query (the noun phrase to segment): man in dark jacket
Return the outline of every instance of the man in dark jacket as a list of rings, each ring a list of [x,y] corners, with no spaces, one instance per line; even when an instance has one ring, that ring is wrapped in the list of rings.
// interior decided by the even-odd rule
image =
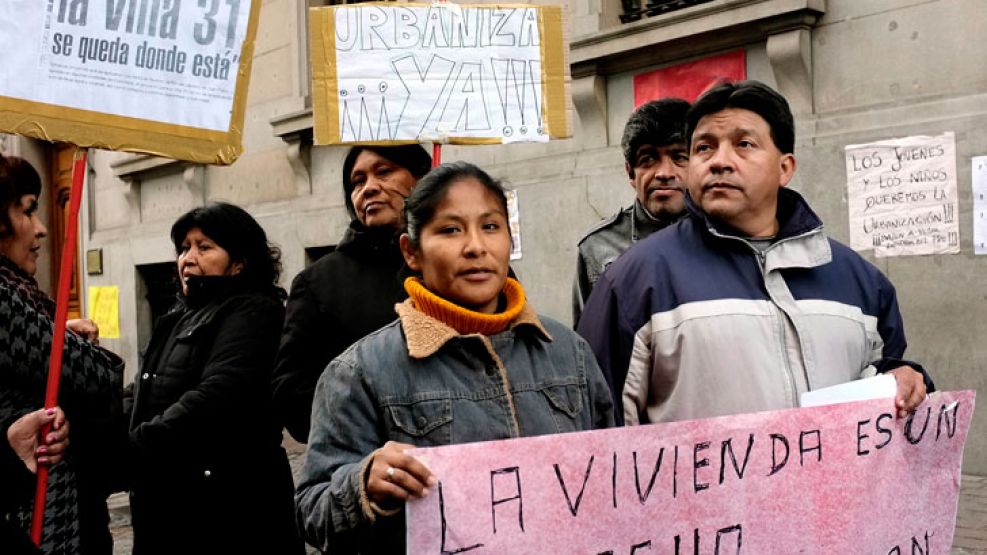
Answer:
[[[396,319],[395,304],[408,298],[402,283],[408,275],[397,241],[403,222],[404,199],[420,178],[430,169],[431,159],[420,145],[406,145],[395,147],[353,147],[343,164],[343,184],[346,206],[352,218],[350,225],[336,249],[302,271],[294,279],[288,301],[282,337],[273,379],[275,409],[293,438],[303,443],[307,441],[315,385],[328,363],[362,337]]]
[[[684,177],[688,160],[684,137],[685,115],[689,108],[688,102],[677,98],[667,98],[646,103],[637,108],[626,123],[621,142],[629,183],[636,193],[635,203],[601,222],[588,231],[578,243],[577,271],[573,289],[573,324],[577,324],[584,305],[601,274],[619,256],[636,242],[677,221],[684,214]]]
[[[698,99],[687,115],[687,137],[691,142],[687,176],[689,217],[633,246],[602,276],[588,302],[577,330],[590,342],[628,424],[694,419],[799,406],[799,393],[882,372],[893,373],[899,383],[895,404],[900,416],[918,405],[933,386],[918,364],[903,360],[906,340],[893,286],[877,269],[853,251],[823,235],[822,223],[800,195],[786,188],[796,170],[793,117],[783,96],[759,82],[746,81],[719,85]]]

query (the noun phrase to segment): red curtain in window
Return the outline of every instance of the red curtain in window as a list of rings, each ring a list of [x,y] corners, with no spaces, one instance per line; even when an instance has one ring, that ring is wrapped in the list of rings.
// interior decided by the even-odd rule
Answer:
[[[667,97],[680,97],[692,103],[705,91],[721,80],[746,80],[746,54],[744,50],[738,50],[686,63],[679,64],[636,75],[633,80],[635,107],[649,101]]]

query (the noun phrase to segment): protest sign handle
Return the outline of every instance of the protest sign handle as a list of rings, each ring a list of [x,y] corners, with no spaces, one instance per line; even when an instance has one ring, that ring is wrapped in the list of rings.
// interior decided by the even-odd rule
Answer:
[[[81,148],[77,150],[74,162],[70,194],[68,219],[66,223],[65,241],[63,246],[56,303],[56,310],[45,401],[45,408],[55,407],[58,403],[58,392],[66,326],[69,291],[72,277],[78,229],[78,218],[86,167],[86,150]],[[31,533],[32,540],[40,547],[41,542],[48,477],[48,466],[38,465],[37,474],[37,483]],[[46,425],[41,432],[42,439],[50,432],[50,425]]]

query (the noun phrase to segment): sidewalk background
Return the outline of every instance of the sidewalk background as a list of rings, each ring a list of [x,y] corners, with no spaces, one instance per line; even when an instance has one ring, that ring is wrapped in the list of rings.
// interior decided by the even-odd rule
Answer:
[[[962,478],[959,508],[953,546],[951,553],[955,555],[980,554],[987,554],[987,477],[964,475]]]

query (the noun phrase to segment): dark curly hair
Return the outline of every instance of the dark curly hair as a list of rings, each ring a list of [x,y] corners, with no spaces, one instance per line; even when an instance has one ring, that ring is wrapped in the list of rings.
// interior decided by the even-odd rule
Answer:
[[[286,292],[278,284],[282,269],[280,249],[269,242],[264,230],[250,214],[238,206],[223,202],[215,202],[191,210],[178,218],[171,228],[171,237],[177,253],[181,251],[182,245],[189,231],[197,227],[208,237],[225,250],[233,261],[243,263],[243,268],[239,275],[248,285],[258,291],[270,292],[282,299],[286,299]]]
[[[41,179],[36,170],[24,159],[17,157],[0,155],[0,227],[0,237],[5,237],[13,234],[12,223],[9,217],[9,211],[11,207],[19,202],[21,197],[25,195],[40,195],[41,187]]]
[[[628,119],[625,125],[621,141],[622,150],[628,169],[629,177],[633,178],[636,153],[641,146],[647,144],[658,147],[679,143],[686,144],[685,131],[686,114],[690,107],[688,102],[679,98],[666,98],[641,104]]]

